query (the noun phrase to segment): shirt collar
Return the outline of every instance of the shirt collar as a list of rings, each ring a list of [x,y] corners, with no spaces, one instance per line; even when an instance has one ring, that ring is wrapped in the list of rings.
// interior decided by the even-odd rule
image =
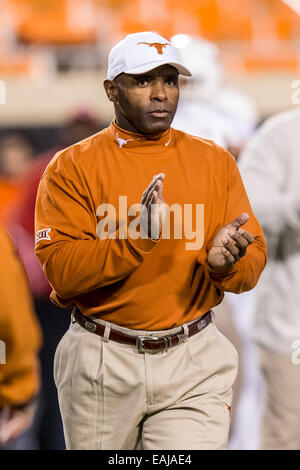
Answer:
[[[120,128],[116,123],[114,119],[109,128],[110,133],[115,143],[120,149],[137,153],[144,153],[148,154],[155,153],[161,153],[167,151],[174,146],[174,140],[173,129],[171,128],[161,133],[151,136],[135,133]]]

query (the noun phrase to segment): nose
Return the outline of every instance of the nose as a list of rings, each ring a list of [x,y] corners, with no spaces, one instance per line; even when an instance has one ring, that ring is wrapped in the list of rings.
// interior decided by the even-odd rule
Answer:
[[[156,80],[152,85],[151,96],[151,100],[156,101],[163,101],[167,100],[167,97],[165,84],[163,80]]]

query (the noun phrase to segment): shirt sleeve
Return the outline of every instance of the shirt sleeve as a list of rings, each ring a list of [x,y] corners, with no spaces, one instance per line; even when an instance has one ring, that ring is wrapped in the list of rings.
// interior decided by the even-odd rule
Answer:
[[[38,353],[41,345],[41,331],[34,312],[33,305],[24,269],[6,233],[0,227],[0,236],[2,255],[0,259],[0,354],[1,358],[0,365],[0,407],[7,406],[13,407],[25,404],[38,393],[40,386],[40,379]]]
[[[140,238],[135,240],[128,238],[123,239],[118,237],[118,231],[111,235],[116,238],[98,238],[96,233],[97,223],[96,211],[89,194],[89,188],[84,186],[84,182],[80,181],[76,174],[66,177],[57,171],[48,174],[47,170],[41,180],[38,191],[35,214],[36,237],[36,246],[35,251],[46,275],[52,287],[59,297],[63,299],[69,299],[119,281],[130,275],[142,263],[144,258],[160,240],[144,239]]]
[[[235,263],[231,269],[216,273],[209,265],[206,258],[204,269],[205,274],[214,285],[222,291],[234,292],[238,294],[250,290],[255,287],[267,261],[266,246],[263,231],[253,213],[236,163],[233,157],[227,151],[223,150],[226,154],[228,167],[228,174],[227,201],[224,221],[223,226],[224,226],[235,220],[241,213],[245,212],[249,214],[250,218],[242,228],[252,234],[255,238],[254,243],[248,246],[245,256]],[[207,247],[207,255],[211,247],[212,241]]]

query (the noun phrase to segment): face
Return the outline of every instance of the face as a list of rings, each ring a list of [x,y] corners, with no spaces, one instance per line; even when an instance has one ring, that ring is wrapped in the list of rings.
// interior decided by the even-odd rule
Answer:
[[[170,127],[177,109],[179,95],[178,80],[178,73],[176,69],[169,65],[163,65],[152,70],[142,75],[121,74],[112,81],[108,79],[103,83],[108,97],[115,104],[116,121],[119,126],[129,131],[152,135],[165,131]]]
[[[20,178],[24,176],[28,170],[32,162],[33,150],[29,144],[22,137],[16,136],[11,136],[3,139],[0,146],[0,169],[2,174],[7,178],[12,179],[16,179]]]

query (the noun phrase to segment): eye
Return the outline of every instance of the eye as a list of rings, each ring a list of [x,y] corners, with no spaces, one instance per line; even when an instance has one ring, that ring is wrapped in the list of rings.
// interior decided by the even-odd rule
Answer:
[[[178,82],[177,76],[176,78],[169,78],[166,80],[166,84],[169,86],[177,86]]]
[[[140,78],[142,79],[138,79],[136,83],[137,83],[137,86],[142,87],[147,86],[149,82],[147,79],[143,78],[144,79]]]

